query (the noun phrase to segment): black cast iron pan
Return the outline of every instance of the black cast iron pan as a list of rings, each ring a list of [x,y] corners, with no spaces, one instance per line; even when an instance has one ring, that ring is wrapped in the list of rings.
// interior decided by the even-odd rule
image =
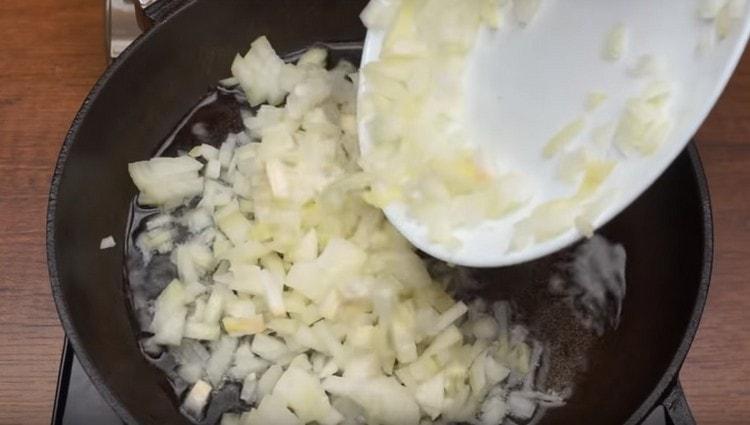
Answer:
[[[181,424],[190,422],[178,412],[179,402],[165,376],[142,356],[137,341],[137,330],[129,310],[123,275],[123,246],[129,210],[135,192],[127,173],[127,163],[150,157],[163,139],[218,79],[226,77],[235,52],[244,52],[254,38],[265,33],[280,52],[296,51],[319,41],[358,41],[365,35],[357,16],[365,2],[345,0],[196,0],[187,2],[140,38],[115,61],[95,86],[74,121],[60,153],[50,192],[47,232],[48,261],[53,293],[63,325],[85,370],[113,408],[129,424]],[[599,338],[581,327],[561,304],[548,296],[547,281],[562,253],[516,267],[472,272],[486,283],[483,293],[487,298],[511,297],[528,322],[549,343],[552,354],[547,382],[550,387],[573,383],[575,390],[566,406],[548,411],[538,422],[542,424],[638,424],[658,405],[673,424],[694,424],[678,382],[678,373],[697,328],[708,289],[712,258],[712,223],[706,182],[695,147],[691,145],[647,192],[602,230],[605,236],[626,246],[628,287],[619,327]],[[119,242],[115,249],[99,251],[99,240],[113,234]]]

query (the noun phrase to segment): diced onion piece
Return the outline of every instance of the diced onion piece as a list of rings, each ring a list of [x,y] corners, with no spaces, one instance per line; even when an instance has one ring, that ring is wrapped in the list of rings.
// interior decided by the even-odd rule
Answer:
[[[284,400],[287,404],[295,413],[303,423],[316,421],[320,423],[326,420],[332,413],[332,408],[328,398],[322,387],[319,379],[308,372],[300,368],[290,366],[278,381],[275,389],[274,394]]]
[[[588,199],[594,195],[612,171],[617,164],[612,160],[597,158],[590,158],[585,162],[584,175],[574,199],[582,201]]]
[[[581,234],[588,238],[593,237],[594,233],[594,227],[592,223],[584,216],[577,216],[574,221],[576,227]]]
[[[456,326],[449,326],[434,338],[423,354],[425,356],[436,354],[456,344],[462,342],[463,336]]]
[[[266,371],[262,376],[259,381],[257,390],[260,397],[264,398],[272,393],[279,379],[283,374],[284,372],[281,366],[277,365],[274,365],[269,368]]]
[[[259,375],[268,369],[269,365],[269,362],[256,356],[251,351],[249,343],[243,341],[239,346],[235,352],[232,366],[229,371],[229,374],[234,378],[239,380],[240,379],[254,373]]]
[[[596,110],[601,104],[605,102],[608,96],[602,92],[595,91],[587,94],[586,100],[586,109],[590,112]]]
[[[708,54],[715,46],[717,42],[717,36],[714,26],[709,28],[703,28],[699,29],[698,40],[696,46],[696,50],[699,55],[704,56]]]
[[[374,29],[385,30],[390,26],[398,10],[401,0],[370,0],[359,16],[367,29]]]
[[[116,243],[114,237],[110,235],[104,238],[100,241],[99,250],[104,250],[115,247]]]
[[[218,158],[218,150],[213,146],[206,144],[203,144],[196,146],[189,151],[188,155],[192,157],[202,157],[208,160],[214,159]]]
[[[473,322],[472,327],[472,331],[474,335],[477,339],[494,340],[498,335],[499,330],[497,322],[493,318],[488,316],[485,316],[480,318]]]
[[[663,65],[657,58],[650,54],[646,54],[639,57],[636,63],[629,71],[631,75],[638,78],[647,77],[657,77],[662,73]]]
[[[510,373],[510,369],[500,363],[492,356],[484,356],[484,368],[489,385],[494,385],[500,383],[508,377]]]
[[[288,179],[287,179],[284,165],[279,160],[271,160],[266,163],[266,174],[269,181],[272,193],[277,198],[284,199],[288,197],[290,191]]]
[[[326,61],[328,54],[327,49],[320,47],[314,47],[307,50],[300,58],[297,63],[297,66],[300,67],[307,65],[311,65],[317,67],[322,68],[326,66]]]
[[[329,241],[319,258],[311,262],[295,263],[288,273],[287,285],[303,294],[311,300],[322,301],[325,296],[336,281],[342,279],[356,275],[359,270],[365,262],[367,257],[365,252],[361,248],[346,240],[337,238]]]
[[[326,320],[321,320],[313,325],[312,329],[313,333],[324,348],[322,351],[332,356],[338,363],[342,367],[345,363],[343,346],[340,341],[333,332]]]
[[[588,150],[584,148],[580,148],[572,152],[567,153],[561,157],[558,168],[557,174],[560,179],[568,183],[573,183],[584,173],[590,154]]]
[[[555,155],[562,150],[584,130],[586,124],[585,119],[581,117],[567,124],[552,137],[545,146],[543,150],[543,154],[545,158],[549,158]]]
[[[211,341],[218,340],[221,334],[221,329],[219,326],[200,322],[187,322],[185,326],[184,337],[197,340]]]
[[[358,379],[369,378],[377,376],[380,374],[380,367],[378,359],[374,352],[366,355],[360,356],[349,360],[344,370],[343,376],[347,378]]]
[[[254,336],[251,348],[254,353],[265,359],[273,362],[278,361],[283,357],[289,354],[289,351],[286,345],[281,341],[273,337],[263,334],[259,334]]]
[[[340,396],[349,397],[363,408],[372,420],[387,425],[415,425],[419,423],[420,413],[415,399],[408,391],[393,378],[381,377],[362,380],[332,376],[323,380],[323,388],[329,393]]]
[[[287,367],[287,370],[292,368],[296,368],[300,369],[304,371],[311,372],[312,370],[312,366],[307,355],[305,354],[301,354],[292,359],[292,360]]]
[[[434,376],[434,377],[418,386],[415,393],[415,399],[423,410],[434,420],[441,414],[443,407],[445,394],[444,392],[445,382],[444,375],[440,373]]]
[[[615,62],[622,58],[628,48],[629,40],[627,29],[623,24],[619,24],[612,28],[606,37],[605,43],[602,54],[604,59],[610,61]]]
[[[237,55],[231,67],[233,77],[237,79],[248,97],[248,101],[252,106],[256,106],[266,101],[272,105],[276,105],[282,102],[286,93],[279,82],[279,76],[284,65],[283,61],[279,58],[266,37],[258,37],[251,45],[249,52],[243,57]]]
[[[257,394],[258,384],[257,375],[254,373],[249,373],[243,381],[241,390],[240,399],[250,404],[254,404],[257,400]]]
[[[296,263],[314,260],[318,255],[318,238],[315,229],[312,229],[305,234],[289,255],[289,259],[293,262]]]
[[[188,156],[173,158],[159,157],[146,161],[135,162],[128,165],[128,169],[132,180],[141,192],[139,202],[149,205],[155,205],[178,204],[185,200],[198,195],[203,191],[203,178],[198,175],[198,171],[204,167],[200,162]]]
[[[513,0],[513,9],[515,18],[520,24],[525,25],[529,24],[534,17],[537,13],[540,5],[541,0]]]
[[[335,319],[341,306],[343,302],[342,298],[338,290],[332,289],[326,296],[318,306],[318,312],[323,318],[331,320]]]
[[[485,363],[484,358],[487,356],[481,356],[473,362],[470,368],[469,373],[469,383],[472,389],[475,394],[480,394],[484,392],[488,385],[487,381],[487,377]]]
[[[236,245],[244,243],[248,238],[251,229],[251,225],[247,218],[242,213],[239,209],[239,204],[235,201],[225,206],[216,212],[215,216],[219,229]]]
[[[237,78],[233,77],[229,77],[218,81],[220,85],[227,87],[231,87],[235,86],[239,84],[239,80]],[[221,425],[224,425],[223,421]]]
[[[266,302],[274,316],[283,316],[287,314],[282,295],[283,289],[283,283],[276,281],[268,270],[261,270],[259,276],[260,282],[264,292]]]
[[[256,334],[262,332],[266,329],[262,315],[252,315],[254,316],[244,318],[226,317],[222,319],[222,323],[225,330],[230,336],[236,336],[234,337]]]
[[[697,12],[698,16],[702,19],[709,20],[714,20],[718,15],[723,6],[726,1],[724,0],[699,0],[698,5]]]
[[[480,425],[496,425],[502,422],[508,412],[508,407],[504,400],[499,396],[490,396],[482,404],[479,419]]]
[[[199,380],[193,386],[186,397],[183,403],[183,408],[188,414],[197,419],[201,418],[204,409],[208,402],[213,387],[205,381]]]
[[[162,292],[157,299],[155,306],[155,311],[153,320],[150,326],[150,331],[154,333],[152,341],[158,344],[169,345],[180,345],[184,330],[187,313],[185,291],[184,285],[177,280],[173,280]]]
[[[438,319],[432,328],[429,332],[430,335],[436,335],[452,324],[462,316],[468,311],[468,307],[464,303],[459,301],[450,308],[440,315]]]
[[[218,179],[220,175],[221,169],[221,164],[218,159],[210,159],[206,165],[205,176],[214,179]]]
[[[511,392],[508,396],[508,406],[510,415],[515,418],[524,420],[532,417],[536,409],[536,403],[529,398],[523,396],[518,392]]]
[[[715,20],[715,24],[716,32],[718,40],[722,40],[729,36],[734,26],[734,20],[730,13],[729,2],[727,2],[720,10]]]
[[[635,153],[646,156],[653,153],[665,140],[671,128],[672,124],[668,114],[669,101],[671,97],[671,90],[668,84],[657,80],[648,86],[641,95],[629,99],[618,124],[615,136],[615,142],[618,148],[626,153]]]
[[[256,310],[254,302],[250,299],[240,298],[236,298],[228,302],[225,309],[226,314],[232,317],[239,318],[252,318],[255,314]]]
[[[502,0],[483,0],[482,3],[481,16],[483,23],[492,29],[497,29],[501,26],[504,15],[508,12],[508,8],[511,3],[510,1]]]
[[[283,336],[293,336],[297,331],[301,323],[293,319],[281,318],[274,318],[267,323],[267,328]]]
[[[252,410],[243,417],[243,424],[248,425],[265,425],[269,424],[280,425],[302,425],[304,424],[295,414],[290,411],[285,403],[280,397],[273,395],[269,395],[262,398],[257,408]]]
[[[557,199],[539,205],[532,211],[531,215],[517,224],[512,245],[515,248],[520,248],[534,241],[540,242],[556,237],[572,227],[577,211],[576,206],[568,199]]]
[[[209,359],[206,364],[206,374],[209,380],[214,386],[218,386],[221,382],[225,373],[231,365],[234,353],[238,345],[238,339],[227,336],[224,336],[216,343]]]

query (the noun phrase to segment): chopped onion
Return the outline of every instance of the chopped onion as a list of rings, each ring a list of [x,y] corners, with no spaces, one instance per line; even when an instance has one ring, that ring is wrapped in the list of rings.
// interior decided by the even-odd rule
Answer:
[[[590,112],[596,110],[600,105],[606,101],[607,97],[606,93],[596,92],[591,92],[587,95],[586,102],[586,109]]]
[[[726,0],[701,0],[697,3],[699,4],[697,11],[698,15],[701,19],[712,20],[716,19]]]
[[[537,13],[540,5],[541,0],[513,0],[513,7],[514,15],[517,21],[523,25],[526,25],[531,22],[531,21]]]
[[[456,247],[460,244],[452,233],[456,228],[476,225],[484,219],[492,219],[504,216],[524,203],[525,198],[518,193],[517,182],[481,161],[465,127],[463,76],[468,55],[475,43],[482,23],[495,27],[499,24],[500,2],[489,0],[469,0],[462,2],[447,0],[430,0],[417,5],[411,1],[402,1],[387,10],[395,15],[387,29],[379,58],[363,67],[365,88],[360,113],[372,141],[361,162],[364,171],[374,179],[364,197],[369,204],[382,208],[399,201],[421,223],[425,224],[433,241],[448,246]],[[517,21],[525,25],[536,12],[540,0],[514,0],[514,10]],[[383,7],[378,0],[366,8],[365,23],[369,22],[370,13]]]
[[[243,318],[229,317],[222,318],[222,324],[225,331],[231,336],[237,337],[238,336],[251,335],[260,333],[266,329],[265,323],[262,315],[253,315],[250,317]]]
[[[215,343],[215,347],[211,355],[206,364],[206,374],[209,380],[214,386],[218,386],[221,382],[225,373],[230,367],[238,342],[236,338],[225,336]]]
[[[269,424],[280,425],[303,425],[304,423],[293,413],[289,410],[286,404],[280,397],[273,395],[269,395],[262,398],[257,408],[252,410],[248,413],[243,415],[242,422],[247,425],[265,425]]]
[[[360,15],[360,17],[364,24],[367,28],[384,30],[388,28],[394,19],[401,1],[399,0],[373,0],[369,2]]]
[[[543,153],[546,158],[552,157],[563,149],[575,138],[582,132],[585,127],[585,118],[578,118],[565,126],[548,141],[544,148]]]
[[[619,24],[611,29],[606,38],[605,44],[602,55],[604,59],[612,62],[617,61],[622,58],[628,48],[629,36],[626,28],[623,24]]]
[[[114,237],[110,235],[102,239],[99,246],[100,250],[104,250],[115,247],[116,243]]]
[[[204,409],[208,402],[212,390],[212,386],[204,381],[198,380],[193,386],[186,397],[183,403],[183,409],[195,418],[200,418]]]
[[[184,285],[177,280],[173,280],[164,290],[159,296],[156,302],[154,317],[150,326],[150,331],[154,333],[152,341],[158,344],[173,345],[177,346],[180,345],[184,331],[185,321],[187,313],[185,292]]]
[[[278,381],[283,374],[283,370],[281,366],[277,365],[273,365],[263,374],[259,381],[257,390],[259,395],[261,399],[272,393]]]
[[[153,304],[153,317],[146,330],[154,334],[143,347],[165,346],[176,362],[176,376],[193,386],[186,396],[186,410],[200,416],[211,392],[230,382],[241,385],[240,398],[255,408],[240,415],[227,413],[221,423],[246,425],[274,423],[335,425],[368,422],[389,425],[504,417],[507,411],[504,395],[512,390],[536,405],[556,401],[520,384],[533,381],[534,361],[527,332],[510,332],[507,306],[496,308],[504,315],[490,316],[487,304],[459,302],[446,290],[447,280],[436,281],[415,251],[365,198],[374,197],[371,176],[360,168],[356,134],[356,77],[350,64],[343,63],[327,71],[325,50],[315,48],[304,54],[296,65],[281,62],[266,39],[258,39],[246,56],[236,58],[232,71],[251,103],[266,102],[281,106],[262,105],[254,116],[245,117],[246,131],[229,135],[219,149],[203,145],[176,159],[144,161],[131,166],[131,175],[141,191],[140,200],[160,206],[160,214],[147,222],[146,231],[135,241],[147,263],[155,251],[165,254],[179,276],[164,289]],[[495,193],[490,178],[480,193],[472,193],[473,185],[488,178],[474,163],[469,151],[461,150],[456,158],[440,159],[446,178],[462,196],[451,201],[469,217],[476,202],[483,202],[485,212],[502,215],[508,198]],[[466,14],[459,17],[461,30],[456,33],[427,29],[435,38],[463,50],[472,44],[474,21],[493,19],[486,8],[501,6],[494,0],[472,0]],[[422,66],[409,59],[407,65],[394,61],[371,72],[408,78],[410,89],[419,90],[420,78],[411,66]],[[592,192],[607,171],[592,155],[582,174],[580,192]],[[448,10],[430,5],[426,22],[452,19]],[[657,86],[643,95],[652,102],[661,96]],[[421,47],[398,42],[391,48],[408,51]],[[393,25],[405,20],[400,8]]]
[[[637,78],[648,77],[657,77],[663,72],[663,65],[655,56],[648,54],[639,57],[634,67],[629,70],[630,74]]]
[[[300,368],[291,365],[282,376],[277,383],[274,393],[286,402],[289,407],[292,408],[301,421],[305,423],[316,421],[319,423],[327,422],[331,416],[341,416],[331,406],[328,397],[323,390],[319,378]]]
[[[142,194],[138,202],[148,205],[177,205],[188,199],[198,195],[203,191],[203,178],[198,175],[198,170],[203,169],[203,164],[187,156],[173,158],[158,157],[150,160],[131,163],[128,167],[131,178]]]
[[[511,392],[508,396],[508,406],[510,415],[519,419],[528,419],[532,417],[536,408],[536,403],[529,398],[525,397],[520,392]]]
[[[671,97],[671,86],[664,81],[654,81],[647,86],[640,95],[629,99],[626,105],[625,110],[620,119],[615,135],[615,142],[618,148],[627,154],[649,155],[656,151],[665,140],[671,128],[672,124],[669,113],[669,101]]]

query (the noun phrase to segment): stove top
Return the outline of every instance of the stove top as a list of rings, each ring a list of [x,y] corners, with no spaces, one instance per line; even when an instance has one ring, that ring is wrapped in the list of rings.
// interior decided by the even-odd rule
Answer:
[[[87,375],[80,364],[66,338],[64,344],[58,380],[57,391],[52,421],[52,425],[124,425],[124,423],[104,400]]]

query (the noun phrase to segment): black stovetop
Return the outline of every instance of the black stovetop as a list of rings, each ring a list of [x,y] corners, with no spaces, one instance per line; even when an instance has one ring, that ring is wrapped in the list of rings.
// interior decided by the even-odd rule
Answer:
[[[125,425],[105,401],[82,368],[71,346],[66,339],[64,343],[63,351],[58,379],[57,390],[52,421],[52,425]]]

